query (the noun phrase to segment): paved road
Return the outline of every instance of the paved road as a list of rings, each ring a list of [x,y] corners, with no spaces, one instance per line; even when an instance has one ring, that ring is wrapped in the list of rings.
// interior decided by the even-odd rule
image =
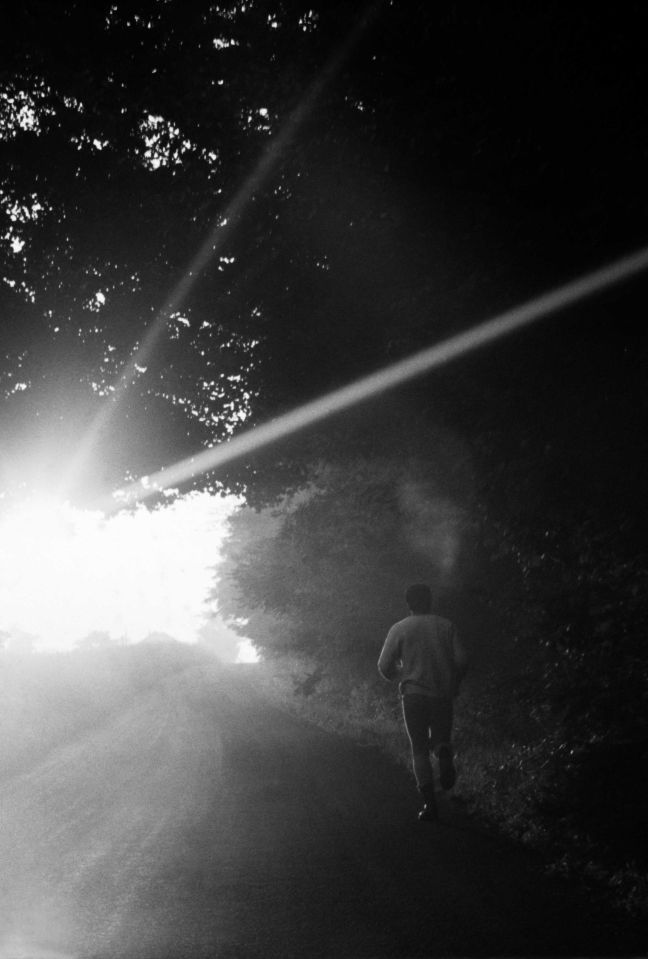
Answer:
[[[194,665],[163,680],[114,716],[56,749],[33,767],[0,782],[0,959],[262,959],[300,957],[364,957],[541,955],[609,955],[628,951],[627,939],[595,917],[561,885],[546,882],[528,855],[476,830],[446,809],[444,824],[424,827],[413,819],[418,802],[408,775],[374,750],[352,745],[271,707],[255,694],[242,670]]]

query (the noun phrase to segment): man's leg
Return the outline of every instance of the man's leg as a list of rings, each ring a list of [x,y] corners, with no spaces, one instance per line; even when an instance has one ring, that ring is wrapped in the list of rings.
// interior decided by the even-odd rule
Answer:
[[[437,813],[434,786],[434,776],[430,756],[429,701],[428,697],[415,694],[405,694],[402,700],[404,721],[411,748],[413,769],[418,788],[425,801],[424,807],[419,814],[419,818],[425,821],[434,821],[437,817]]]
[[[431,704],[430,719],[430,739],[439,763],[439,772],[440,784],[443,790],[450,790],[456,782],[456,772],[453,760],[454,755],[451,743],[451,737],[453,717],[453,708],[451,700],[433,700]]]
[[[454,756],[452,748],[449,743],[442,743],[437,748],[437,754],[439,765],[439,776],[442,789],[446,791],[452,789],[456,781],[456,770],[454,764]]]

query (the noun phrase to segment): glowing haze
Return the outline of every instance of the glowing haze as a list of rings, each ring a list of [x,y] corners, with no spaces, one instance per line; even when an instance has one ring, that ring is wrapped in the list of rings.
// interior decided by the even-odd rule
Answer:
[[[213,567],[217,561],[227,518],[237,501],[196,492],[155,511],[142,508],[108,517],[44,497],[29,498],[7,510],[0,517],[0,629],[14,636],[33,635],[37,649],[69,649],[93,631],[108,632],[112,638],[135,642],[154,632],[166,633],[181,641],[192,642],[212,610],[209,595],[214,585]]]

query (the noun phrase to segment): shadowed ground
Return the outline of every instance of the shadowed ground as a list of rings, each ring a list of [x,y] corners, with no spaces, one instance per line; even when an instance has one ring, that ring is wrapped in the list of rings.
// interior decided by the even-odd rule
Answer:
[[[417,797],[408,774],[374,750],[356,746],[272,708],[256,693],[242,670],[193,665],[143,693],[125,709],[53,751],[36,766],[0,781],[0,959],[74,957],[78,959],[234,959],[238,957],[348,957],[643,954],[646,947],[630,929],[595,916],[570,887],[543,879],[540,868],[527,853],[480,832],[444,805],[444,822],[426,827],[416,822]]]

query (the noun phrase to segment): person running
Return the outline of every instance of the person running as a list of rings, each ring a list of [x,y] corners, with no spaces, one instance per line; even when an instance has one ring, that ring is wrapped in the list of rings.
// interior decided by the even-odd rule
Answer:
[[[411,615],[390,627],[378,661],[378,669],[383,678],[391,682],[398,681],[405,726],[411,747],[413,772],[424,803],[418,817],[421,821],[432,822],[438,819],[433,770],[430,754],[432,750],[438,760],[440,787],[447,791],[455,785],[456,777],[451,739],[453,716],[453,702],[467,668],[467,658],[454,625],[448,620],[432,613],[432,593],[428,584],[411,584],[404,596]]]

